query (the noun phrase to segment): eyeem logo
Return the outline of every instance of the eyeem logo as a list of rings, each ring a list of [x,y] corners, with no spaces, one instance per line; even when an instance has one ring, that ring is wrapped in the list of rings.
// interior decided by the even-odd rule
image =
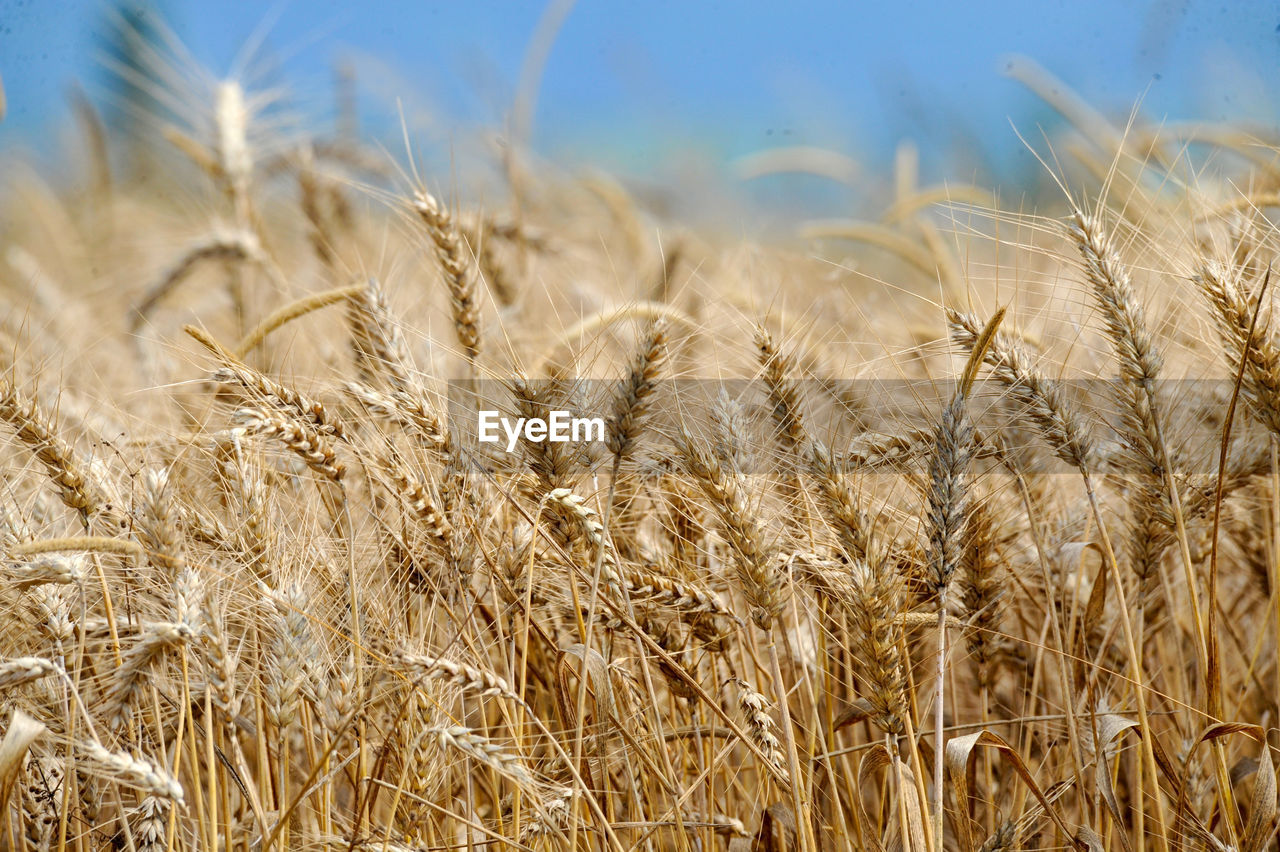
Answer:
[[[601,418],[585,418],[573,417],[571,412],[564,410],[551,410],[548,418],[517,418],[514,423],[496,410],[480,410],[479,416],[478,440],[483,443],[500,443],[499,427],[506,438],[506,452],[513,452],[521,436],[531,442],[578,442],[603,441],[605,436],[605,421]]]

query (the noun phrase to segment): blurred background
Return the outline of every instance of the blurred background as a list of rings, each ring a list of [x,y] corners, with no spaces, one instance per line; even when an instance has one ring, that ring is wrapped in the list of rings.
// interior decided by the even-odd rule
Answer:
[[[344,96],[352,99],[361,134],[382,144],[390,161],[405,164],[402,119],[418,161],[464,185],[472,180],[472,163],[495,160],[513,139],[544,167],[575,173],[594,168],[617,174],[643,195],[647,186],[690,215],[699,214],[699,198],[715,197],[717,210],[824,213],[850,210],[885,191],[899,144],[914,144],[922,183],[947,179],[1010,187],[1026,186],[1041,169],[1014,130],[1035,144],[1053,136],[1063,119],[1025,84],[1033,72],[1049,90],[1062,85],[1121,129],[1136,106],[1147,123],[1237,122],[1269,133],[1278,124],[1274,93],[1280,90],[1280,5],[1274,2],[1043,0],[1039,2],[678,2],[674,0],[553,2],[394,0],[295,0],[264,7],[259,2],[168,0],[114,6],[101,0],[0,0],[0,67],[9,111],[0,128],[0,149],[22,148],[35,158],[56,158],[73,144],[68,93],[80,86],[110,124],[137,120],[119,67],[129,62],[121,21],[170,46],[188,76],[201,66],[214,78],[235,74],[252,90],[272,90],[271,126],[279,130],[333,126]],[[794,174],[750,180],[751,155],[785,146],[813,146],[848,156],[830,165],[844,181]]]

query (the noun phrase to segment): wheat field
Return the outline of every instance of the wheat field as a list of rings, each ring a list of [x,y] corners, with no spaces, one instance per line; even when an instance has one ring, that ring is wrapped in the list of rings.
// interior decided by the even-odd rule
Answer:
[[[157,111],[137,137],[114,133],[87,102],[78,105],[78,143],[61,168],[40,170],[8,152],[0,249],[0,844],[12,850],[889,850],[1262,850],[1276,846],[1275,716],[1280,705],[1280,335],[1271,277],[1280,186],[1277,143],[1239,128],[1114,125],[1056,91],[1042,92],[1074,125],[1039,145],[1044,180],[1029,187],[920,186],[906,146],[878,216],[796,223],[795,233],[752,244],[696,231],[664,218],[613,179],[569,177],[516,150],[497,166],[509,190],[499,203],[469,198],[452,179],[350,133],[279,134],[257,93],[233,78],[185,92],[185,120]],[[530,430],[483,442],[480,411],[531,422],[559,411],[603,424],[596,440],[549,442]],[[813,151],[778,151],[750,163],[751,172],[822,170]]]

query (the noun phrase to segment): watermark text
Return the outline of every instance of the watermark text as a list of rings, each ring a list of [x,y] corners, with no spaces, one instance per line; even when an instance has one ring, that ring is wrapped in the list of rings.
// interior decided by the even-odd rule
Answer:
[[[507,453],[513,453],[521,437],[532,443],[551,442],[587,442],[604,440],[606,428],[604,418],[576,417],[568,410],[551,410],[546,418],[530,418],[520,417],[513,420],[502,416],[499,410],[479,410],[478,440],[483,443],[499,443],[505,436]]]

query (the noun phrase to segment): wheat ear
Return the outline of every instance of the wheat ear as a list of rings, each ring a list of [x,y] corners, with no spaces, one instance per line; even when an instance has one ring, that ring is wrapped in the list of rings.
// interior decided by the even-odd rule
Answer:
[[[1200,672],[1207,671],[1207,649],[1195,578],[1181,514],[1180,498],[1159,423],[1160,410],[1155,382],[1161,363],[1148,336],[1143,310],[1133,294],[1129,273],[1098,217],[1088,215],[1077,208],[1067,229],[1080,254],[1086,278],[1103,313],[1106,329],[1119,363],[1121,382],[1115,387],[1129,455],[1151,460],[1147,470],[1154,470],[1167,477],[1168,486],[1162,498],[1168,500],[1173,511],[1182,552],[1186,583],[1192,604]],[[1150,731],[1143,685],[1141,638],[1130,623],[1123,583],[1089,477],[1085,475],[1086,489],[1113,575],[1130,664],[1138,683],[1134,691],[1141,726]],[[1144,757],[1152,778],[1158,777],[1153,746],[1144,738]],[[1155,802],[1161,838],[1167,844],[1162,802],[1157,796]],[[1230,796],[1228,784],[1223,794]],[[1219,759],[1221,774],[1226,772]]]
[[[731,684],[736,688],[738,705],[746,722],[746,731],[752,740],[783,779],[790,779],[787,757],[776,732],[777,725],[767,711],[769,703],[766,697],[757,691],[746,682],[738,678],[731,678],[726,684]]]
[[[665,322],[659,319],[650,323],[641,338],[638,350],[626,374],[620,383],[614,399],[613,412],[608,424],[606,445],[615,458],[615,467],[630,454],[644,427],[644,420],[651,397],[655,392],[667,358],[667,335]]]
[[[1252,339],[1249,334],[1254,311],[1238,277],[1222,264],[1212,263],[1205,265],[1194,279],[1211,306],[1223,345],[1223,351],[1233,372],[1239,372],[1242,354],[1245,358],[1242,394],[1253,417],[1274,434],[1280,435],[1280,347],[1272,325],[1270,311],[1260,315]]]
[[[405,391],[412,387],[409,371],[411,360],[403,338],[387,304],[384,292],[375,278],[369,278],[365,286],[348,301],[348,323],[351,329],[353,354],[361,381],[370,386],[377,386],[382,380],[396,390]]]
[[[430,193],[421,190],[413,195],[412,207],[424,225],[432,242],[448,288],[456,335],[466,357],[474,364],[478,358],[481,350],[480,316],[470,262],[464,253],[462,240],[451,213]]]
[[[940,842],[943,836],[943,738],[946,644],[946,613],[952,580],[963,558],[964,546],[963,534],[970,500],[968,477],[975,450],[974,430],[968,410],[968,398],[979,370],[1005,312],[1000,308],[978,336],[959,381],[955,395],[944,411],[935,435],[935,450],[929,465],[926,524],[928,538],[925,583],[936,600],[938,611],[937,693],[935,701],[934,836]]]
[[[703,445],[684,434],[679,440],[678,449],[687,470],[699,485],[724,529],[735,558],[739,583],[747,600],[751,605],[751,619],[762,629],[768,631],[781,613],[786,594],[784,583],[764,542],[763,535],[747,497],[745,485],[738,472],[725,470],[718,458]]]
[[[75,743],[76,757],[86,771],[138,789],[150,795],[162,797],[171,801],[181,807],[185,805],[183,786],[160,766],[145,758],[135,757],[123,752],[113,752],[96,742],[89,741]]]
[[[253,399],[308,423],[312,429],[340,440],[346,440],[346,431],[341,422],[335,419],[324,404],[280,383],[245,364],[206,332],[193,326],[185,326],[185,332],[206,347],[223,365],[214,375],[215,381],[236,383]]]
[[[495,674],[477,667],[443,658],[398,651],[392,654],[392,662],[397,668],[416,679],[443,682],[480,696],[493,696],[506,698],[519,703],[523,702],[505,679]]]
[[[346,467],[337,460],[333,447],[325,436],[300,420],[285,417],[262,408],[241,408],[235,414],[235,421],[240,434],[278,439],[286,448],[300,457],[309,467],[335,483],[340,483]]]
[[[901,655],[902,629],[898,621],[901,611],[901,581],[890,562],[880,554],[873,553],[865,560],[855,560],[849,567],[850,594],[849,610],[854,631],[854,640],[868,688],[867,699],[874,711],[874,721],[887,733],[897,735],[903,733],[907,710],[906,695],[906,676]]]
[[[16,437],[45,467],[51,480],[58,488],[60,498],[67,507],[80,513],[85,522],[101,512],[110,514],[114,512],[107,502],[105,487],[97,481],[89,466],[61,435],[57,423],[45,413],[35,401],[27,398],[6,378],[0,378],[0,418],[15,430]]]
[[[1071,404],[1060,384],[1044,376],[1036,367],[1031,357],[1006,334],[998,331],[991,341],[984,357],[994,376],[1003,385],[1013,401],[1022,407],[1045,441],[1060,459],[1078,469],[1088,469],[1095,449],[1091,433],[1081,412]],[[966,351],[973,351],[983,327],[975,316],[948,308],[946,314],[954,342]]]
[[[58,672],[59,668],[50,660],[37,657],[21,657],[0,662],[0,689],[9,689],[27,683],[38,680]]]
[[[420,392],[397,390],[386,393],[357,382],[348,382],[345,386],[346,392],[373,412],[414,430],[432,447],[448,452],[450,445],[449,431],[445,423],[424,400]]]
[[[519,756],[503,749],[472,729],[458,725],[435,727],[428,732],[436,737],[442,747],[450,747],[491,768],[500,775],[526,787],[533,787],[535,782],[523,759]]]

